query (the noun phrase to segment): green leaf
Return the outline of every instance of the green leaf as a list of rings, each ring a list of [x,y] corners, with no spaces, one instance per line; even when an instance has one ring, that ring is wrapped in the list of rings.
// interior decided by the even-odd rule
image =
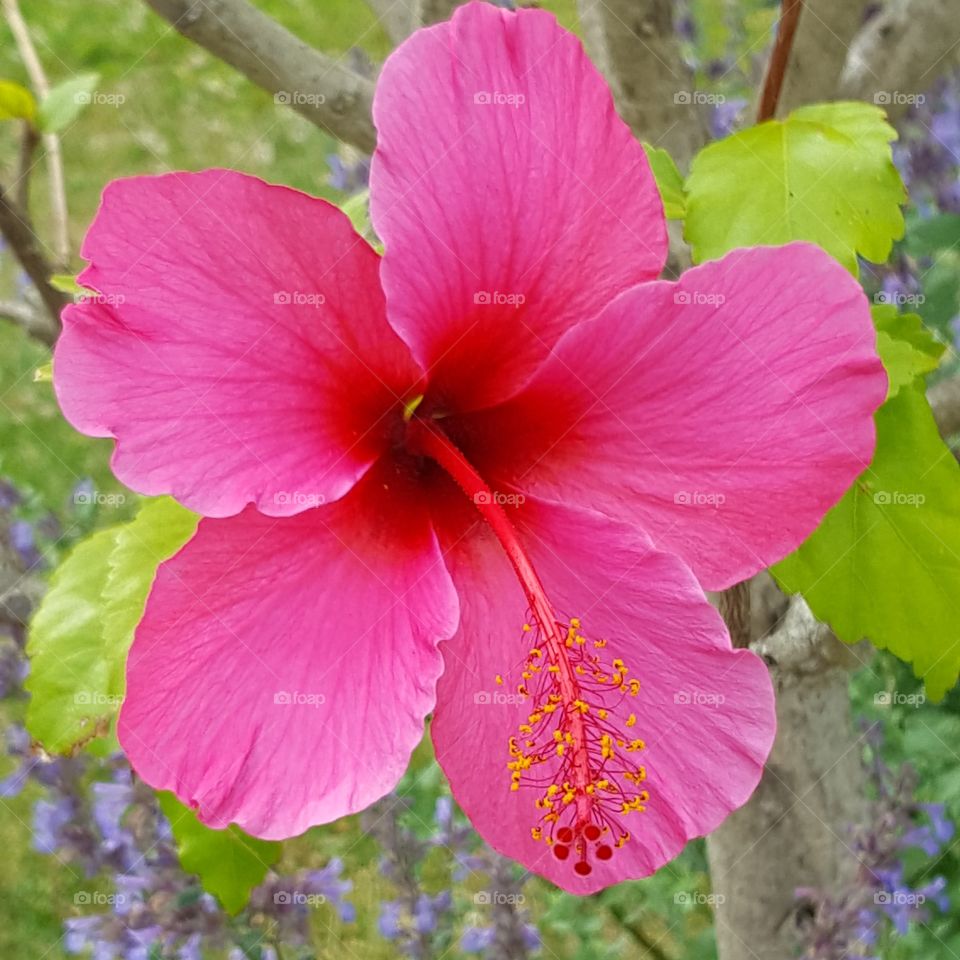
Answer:
[[[784,119],[765,122],[707,146],[695,157],[686,184],[685,235],[698,262],[719,257],[737,247],[805,240],[819,244],[856,275],[858,254],[876,263],[887,260],[893,241],[903,235],[904,223],[900,207],[907,197],[893,162],[889,143],[897,136],[879,108],[864,103],[840,102],[802,107]]]
[[[370,229],[369,206],[369,189],[365,189],[349,197],[343,202],[341,209],[348,217],[356,232],[363,236],[367,236]]]
[[[103,610],[102,596],[109,572],[109,558],[115,545],[117,528],[111,528],[94,534],[76,546],[52,576],[48,589],[31,622],[27,650],[31,663],[31,671],[25,685],[31,695],[26,722],[31,735],[51,753],[69,752],[108,732],[110,720],[120,705],[112,680],[114,666],[103,647],[101,621]]]
[[[168,497],[161,497],[144,503],[136,517],[130,522],[117,529],[114,549],[108,560],[108,574],[103,593],[104,604],[102,625],[104,645],[114,658],[114,688],[120,692],[124,690],[124,667],[134,631],[142,616],[148,595],[160,563],[172,556],[191,538],[200,518]]]
[[[70,752],[109,732],[124,694],[124,668],[134,629],[140,618],[159,563],[175,553],[194,532],[197,517],[167,498],[146,502],[134,520],[99,532],[78,544],[54,573],[49,588],[31,622],[27,649],[32,669],[26,685],[31,697],[27,715],[27,728],[51,753]]]
[[[28,89],[13,81],[5,80],[0,80],[0,120],[23,119],[31,123],[36,114],[36,103],[32,94]]]
[[[877,445],[874,461],[824,519],[812,537],[771,571],[786,593],[801,592],[817,617],[830,624],[840,639],[853,644],[865,637],[913,665],[914,672],[925,680],[929,697],[939,700],[956,681],[960,668],[960,648],[956,629],[960,616],[960,467],[940,436],[922,388],[903,387],[876,413]]]
[[[249,836],[233,824],[223,830],[215,830],[201,823],[194,812],[185,806],[171,793],[159,793],[158,797],[161,809],[170,822],[182,867],[187,871],[198,875],[205,890],[216,896],[230,914],[236,914],[247,903],[251,890],[262,882],[269,869],[281,857],[282,843],[259,840]]]
[[[910,223],[906,232],[905,245],[908,253],[914,256],[928,256],[942,250],[954,249],[960,247],[960,215],[951,213],[941,213],[930,218]]]
[[[896,308],[891,305],[878,305],[871,310],[878,333],[878,346],[880,355],[889,377],[888,397],[893,396],[904,386],[912,384],[916,379],[936,369],[946,348],[925,326],[920,317],[914,314],[899,314]]]
[[[49,282],[52,287],[59,291],[74,296],[78,296],[88,291],[80,285],[75,277],[69,274],[55,274],[50,277]]]
[[[662,198],[665,214],[668,219],[679,220],[684,219],[686,202],[683,179],[673,159],[666,150],[642,143]]]
[[[74,121],[82,110],[91,102],[92,95],[100,80],[99,73],[87,73],[79,75],[52,88],[40,104],[37,116],[37,125],[44,133],[54,133],[62,131]]]

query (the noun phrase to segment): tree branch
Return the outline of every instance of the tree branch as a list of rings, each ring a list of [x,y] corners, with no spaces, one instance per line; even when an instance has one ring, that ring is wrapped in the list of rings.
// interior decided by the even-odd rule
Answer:
[[[579,0],[578,4],[585,43],[591,56],[610,84],[619,112],[637,137],[667,149],[683,170],[707,139],[706,118],[693,90],[693,72],[683,59],[674,26],[672,0]]]
[[[467,0],[413,0],[417,5],[415,24],[422,26],[428,26],[449,19],[457,7],[463,4]]]
[[[832,99],[835,95],[851,44],[862,25],[869,0],[806,0],[794,40],[780,95],[779,112],[785,114],[802,105]]]
[[[771,119],[776,115],[785,73],[791,57],[792,48],[803,8],[803,0],[782,0],[776,38],[768,64],[757,113],[757,123]]]
[[[254,83],[276,96],[277,102],[288,105],[320,128],[368,153],[374,149],[376,137],[371,117],[373,83],[337,61],[315,50],[245,0],[144,0],[148,5],[183,35],[238,70]]]
[[[855,39],[840,79],[838,95],[841,99],[860,99],[882,104],[895,120],[906,110],[910,98],[930,88],[939,76],[960,62],[960,38],[957,31],[957,11],[954,5],[943,0],[893,0],[884,10],[869,22]]]
[[[377,17],[389,37],[394,44],[399,44],[412,32],[417,23],[418,12],[417,7],[418,0],[365,0],[367,5]]]
[[[766,637],[751,646],[769,665],[776,692],[778,730],[774,747],[757,790],[745,806],[734,812],[707,840],[712,885],[717,896],[717,941],[720,960],[795,956],[801,941],[805,904],[796,898],[797,886],[830,889],[855,874],[858,863],[847,843],[849,825],[863,821],[865,810],[861,753],[853,730],[847,682],[849,668],[855,661],[855,648],[846,647],[816,620],[801,597],[794,597],[780,626]]]
[[[53,133],[46,133],[42,137],[46,158],[53,223],[53,247],[59,269],[66,269],[70,262],[71,248],[69,236],[69,220],[60,137]],[[28,26],[23,18],[16,0],[3,0],[3,10],[38,99],[46,98],[50,88],[44,69],[33,45]],[[21,190],[24,197],[28,188],[24,180],[29,174],[29,167],[23,170],[23,156],[21,162]],[[29,215],[28,209],[25,203],[22,208],[24,217]],[[32,156],[32,152],[26,156],[28,163]]]
[[[40,338],[51,345],[59,328],[60,312],[69,301],[68,297],[50,285],[49,279],[55,272],[47,260],[38,238],[29,225],[24,215],[0,187],[0,232],[8,243],[26,273],[35,286],[55,325],[48,335]]]

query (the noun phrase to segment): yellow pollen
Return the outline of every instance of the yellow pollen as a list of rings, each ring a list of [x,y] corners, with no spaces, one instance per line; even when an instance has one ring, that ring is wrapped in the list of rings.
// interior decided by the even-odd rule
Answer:
[[[504,682],[502,675],[498,674],[497,674],[495,678],[495,681],[498,686],[503,686]]]

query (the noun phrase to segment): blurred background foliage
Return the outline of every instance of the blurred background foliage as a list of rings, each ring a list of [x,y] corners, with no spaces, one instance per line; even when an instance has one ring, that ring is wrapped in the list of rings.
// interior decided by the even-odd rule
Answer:
[[[526,880],[485,850],[454,809],[425,740],[397,794],[402,802],[310,832],[302,842],[288,844],[276,872],[314,886],[327,902],[284,913],[270,898],[233,921],[208,903],[204,940],[183,940],[170,957],[220,956],[270,958],[262,946],[290,934],[276,957],[456,957],[493,951],[491,910],[482,897],[495,883],[522,896],[519,935],[544,956],[591,960],[630,956],[667,960],[713,956],[712,906],[703,845],[698,842],[650,880],[625,884],[582,902],[536,879]],[[136,0],[31,0],[23,9],[52,84],[92,70],[100,75],[99,90],[123,96],[122,105],[92,103],[63,135],[72,245],[76,252],[105,183],[116,177],[182,168],[232,167],[342,202],[359,158],[215,59],[184,40]],[[0,637],[0,724],[7,730],[10,756],[0,758],[0,903],[0,956],[57,960],[92,946],[96,957],[155,957],[112,946],[107,931],[84,933],[83,918],[104,912],[83,899],[92,888],[110,894],[121,850],[135,857],[143,838],[114,799],[116,837],[108,824],[111,790],[90,785],[121,783],[114,759],[59,760],[41,769],[23,755],[22,636]],[[851,695],[866,732],[863,755],[873,771],[879,817],[849,841],[884,847],[889,882],[905,890],[928,890],[926,908],[911,913],[909,930],[890,909],[874,950],[887,959],[960,955],[960,920],[936,904],[960,903],[960,866],[950,824],[960,815],[960,692],[932,706],[907,666],[880,652],[851,679]],[[110,443],[78,436],[60,417],[49,382],[34,381],[50,354],[13,325],[0,325],[0,514],[11,545],[27,573],[42,578],[80,536],[131,516],[136,500],[109,473]],[[865,281],[870,291],[924,298],[917,311],[951,348],[960,305],[958,256],[932,257],[954,241],[960,205],[957,158],[960,147],[960,81],[955,77],[940,85],[905,124],[906,137],[894,153],[912,194],[907,233],[885,269],[873,269]],[[679,28],[698,71],[698,87],[722,96],[713,116],[713,135],[723,136],[747,117],[775,17],[775,5],[767,0],[691,0]],[[258,5],[308,42],[371,73],[389,51],[387,38],[362,0],[259,0]],[[199,890],[189,876],[179,875],[160,884],[188,932],[195,929]],[[0,250],[0,299],[24,296],[27,285],[9,255]],[[12,39],[0,23],[0,76],[28,83]],[[0,128],[0,170],[15,166],[18,144],[12,125]],[[42,233],[49,215],[41,177],[33,184],[35,220]],[[577,28],[573,0],[546,2],[569,28]],[[150,797],[133,797],[144,817],[159,817]],[[78,827],[73,836],[56,817],[67,808]],[[154,820],[153,845],[166,843],[162,821]]]

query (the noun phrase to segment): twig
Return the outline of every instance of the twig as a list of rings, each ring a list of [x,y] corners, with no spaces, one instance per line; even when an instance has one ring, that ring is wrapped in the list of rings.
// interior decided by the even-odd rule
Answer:
[[[46,311],[34,309],[29,303],[13,301],[0,301],[0,319],[9,321],[23,330],[29,336],[52,348],[56,340],[57,332],[50,322]]]
[[[64,176],[62,151],[59,137],[53,133],[43,134],[43,143],[46,154],[51,206],[53,218],[53,246],[59,269],[66,269],[70,260],[69,219]],[[49,85],[42,65],[31,39],[28,27],[20,11],[17,0],[3,0],[3,10],[38,99],[42,100],[49,92]]]
[[[750,581],[744,581],[732,586],[720,594],[718,607],[730,633],[732,644],[735,648],[749,648],[751,641],[751,596]]]
[[[666,953],[646,934],[638,924],[630,921],[624,908],[618,904],[604,904],[611,915],[620,925],[636,942],[646,954],[644,960],[670,960]]]
[[[70,299],[67,295],[57,290],[48,281],[55,271],[48,261],[41,247],[39,239],[28,223],[24,215],[0,186],[0,232],[8,243],[26,273],[36,288],[58,331],[60,312]],[[49,338],[44,337],[45,342],[51,343],[55,337],[52,331]]]
[[[245,0],[144,0],[148,5],[183,35],[238,70],[254,83],[273,94],[278,103],[288,105],[320,128],[367,153],[372,152],[377,139],[371,118],[373,83],[337,61],[315,50]]]
[[[18,166],[18,174],[16,184],[16,201],[24,215],[28,215],[29,209],[30,179],[34,163],[36,149],[40,142],[40,136],[32,124],[28,121],[23,121],[23,128]]]
[[[803,5],[803,0],[781,0],[781,11],[776,38],[769,62],[758,109],[757,119],[758,123],[771,119],[775,116],[784,78]]]
[[[417,24],[417,0],[365,0],[366,4],[377,17],[391,41],[395,44],[402,42],[413,30]]]

